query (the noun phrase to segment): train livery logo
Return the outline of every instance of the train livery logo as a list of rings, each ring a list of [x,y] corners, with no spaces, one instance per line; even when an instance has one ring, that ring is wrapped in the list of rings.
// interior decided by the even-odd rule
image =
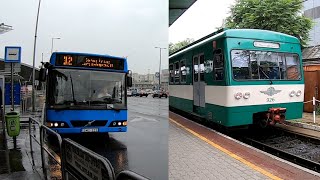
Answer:
[[[282,91],[280,90],[275,90],[275,88],[274,87],[270,87],[265,91],[260,91],[260,92],[269,96],[272,96]]]

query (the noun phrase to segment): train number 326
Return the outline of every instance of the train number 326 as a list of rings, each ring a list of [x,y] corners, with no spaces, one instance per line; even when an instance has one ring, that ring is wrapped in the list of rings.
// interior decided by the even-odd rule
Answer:
[[[267,98],[267,102],[274,102],[276,100],[273,98]]]

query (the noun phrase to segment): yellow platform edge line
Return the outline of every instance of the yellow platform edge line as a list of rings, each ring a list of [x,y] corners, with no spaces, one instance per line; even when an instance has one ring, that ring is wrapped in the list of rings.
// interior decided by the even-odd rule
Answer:
[[[249,167],[254,170],[259,172],[272,179],[277,180],[282,180],[282,179],[265,170],[264,169],[257,166],[233,153],[217,144],[214,143],[203,136],[188,128],[181,124],[170,118],[169,119],[170,121],[174,123],[183,128],[195,136],[209,144],[217,149],[218,149],[231,157],[241,162]]]

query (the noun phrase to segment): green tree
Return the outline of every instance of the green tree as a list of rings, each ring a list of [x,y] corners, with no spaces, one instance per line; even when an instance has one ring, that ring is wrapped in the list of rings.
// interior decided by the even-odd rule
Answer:
[[[308,40],[309,32],[311,29],[313,24],[312,20],[304,16],[301,12],[303,5],[301,0],[237,0],[235,4],[230,8],[231,14],[226,20],[226,28],[241,28],[262,29],[274,31],[283,33],[291,35],[297,37],[300,41],[303,46],[305,46]]]
[[[169,43],[169,54],[171,54],[176,51],[184,47],[185,46],[189,45],[190,43],[194,42],[194,39],[188,38],[182,41],[177,42],[179,43],[172,44],[174,43]]]

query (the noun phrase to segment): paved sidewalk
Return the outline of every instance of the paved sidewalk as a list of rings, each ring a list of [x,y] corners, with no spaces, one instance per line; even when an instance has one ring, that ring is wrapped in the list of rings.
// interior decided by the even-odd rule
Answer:
[[[231,157],[217,149],[211,146],[185,130],[180,128],[175,123],[170,122],[169,129],[169,180],[179,180],[190,179],[194,180],[199,179],[199,180],[214,179],[228,179],[232,180],[243,179],[269,179],[268,177],[250,168],[239,161]]]

